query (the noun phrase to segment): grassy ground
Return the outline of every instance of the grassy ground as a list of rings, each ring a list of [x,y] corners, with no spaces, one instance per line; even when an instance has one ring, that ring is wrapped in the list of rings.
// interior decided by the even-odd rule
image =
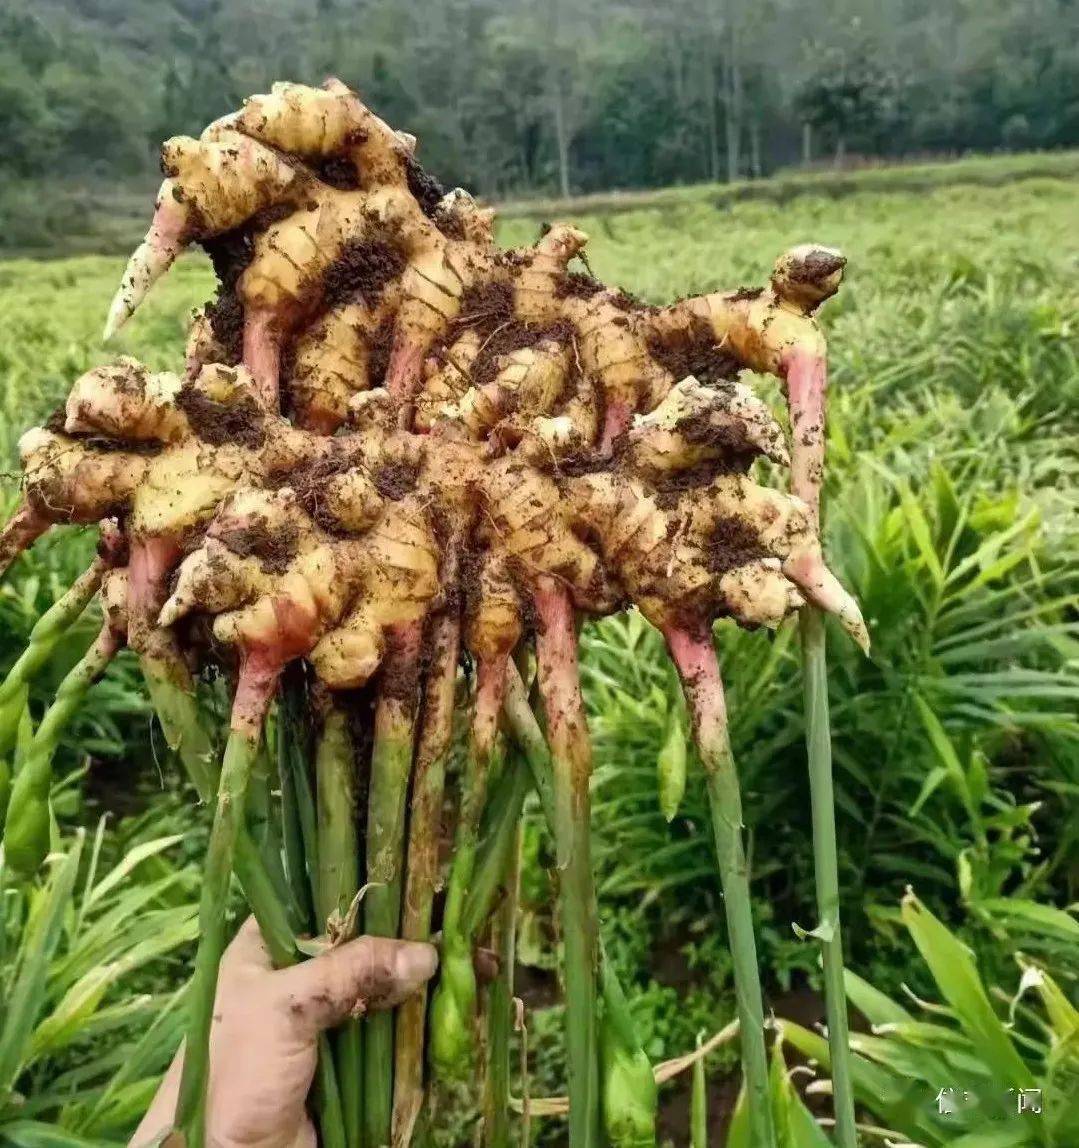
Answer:
[[[506,203],[499,209],[503,218],[516,217],[550,218],[568,212],[575,215],[590,211],[612,213],[650,207],[676,206],[704,199],[718,207],[748,201],[780,204],[804,195],[842,198],[867,192],[923,192],[950,186],[991,187],[1038,177],[1073,179],[1079,174],[1079,151],[1024,153],[1000,157],[977,156],[956,160],[901,164],[882,164],[861,169],[842,170],[784,171],[764,180],[745,180],[723,185],[709,184],[627,192],[604,192],[565,201],[539,198]]]
[[[760,184],[753,197],[683,188],[638,200],[557,205],[591,235],[588,252],[594,273],[652,300],[764,280],[777,253],[808,239],[841,247],[850,258],[848,282],[824,313],[833,364],[830,434],[829,548],[834,562],[858,593],[874,636],[874,656],[864,661],[833,635],[832,690],[845,903],[854,968],[892,992],[911,974],[910,949],[895,924],[898,900],[909,883],[977,947],[1010,993],[1016,948],[1045,953],[1074,992],[1078,965],[1002,919],[1001,900],[1067,905],[1079,898],[1079,644],[1076,640],[1079,402],[1079,207],[1074,156],[1003,160],[797,180],[796,194]],[[699,777],[670,827],[656,808],[654,765],[675,693],[654,634],[632,619],[605,623],[586,633],[584,671],[596,751],[596,851],[607,941],[635,990],[635,1009],[651,1055],[658,1060],[686,1050],[700,1028],[716,1028],[731,1014],[729,976]],[[815,952],[793,936],[791,921],[812,925],[813,902],[796,649],[786,628],[773,641],[720,628],[736,746],[754,839],[753,877],[769,1004],[779,1013],[803,1015],[816,974]],[[212,293],[212,276],[201,257],[183,259],[107,353],[97,338],[123,259],[97,256],[43,262],[0,262],[0,450],[11,465],[19,432],[52,409],[80,371],[118,351],[160,367],[179,365],[186,313]],[[32,614],[52,593],[70,553],[66,543],[21,567],[0,594],[12,655]],[[533,832],[525,900],[534,907],[521,947],[538,968],[550,964],[543,840]],[[558,1080],[556,1018],[550,1009],[535,1016],[541,1078]],[[552,204],[515,209],[501,227],[504,243],[528,241]],[[673,1103],[665,1127],[684,1144],[684,1109]],[[552,986],[536,972],[532,1002],[548,1000]]]

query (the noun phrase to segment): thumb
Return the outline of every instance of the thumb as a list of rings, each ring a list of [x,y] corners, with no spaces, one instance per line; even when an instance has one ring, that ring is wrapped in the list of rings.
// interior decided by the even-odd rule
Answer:
[[[433,975],[438,963],[437,950],[429,944],[365,936],[328,951],[310,960],[272,974],[272,978],[287,1007],[297,1020],[316,1031],[331,1027],[368,1010],[392,1007],[415,992]]]

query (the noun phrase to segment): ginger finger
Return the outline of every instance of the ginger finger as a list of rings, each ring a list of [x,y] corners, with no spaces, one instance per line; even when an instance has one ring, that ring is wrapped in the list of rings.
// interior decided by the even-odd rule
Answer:
[[[824,392],[826,384],[826,352],[824,340],[812,313],[839,288],[846,260],[837,250],[806,244],[787,252],[776,262],[769,289],[703,296],[683,301],[656,314],[651,321],[656,335],[669,338],[673,332],[703,321],[711,329],[717,342],[725,342],[746,366],[778,376],[786,386],[792,431],[792,490],[808,504],[811,514],[816,516],[823,473],[824,429]]]
[[[162,146],[162,165],[168,174],[159,191],[153,220],[146,237],[130,258],[106,319],[103,339],[107,342],[135,311],[155,281],[167,271],[181,251],[194,240],[211,237],[236,227],[271,204],[291,201],[304,190],[305,176],[268,148],[240,134],[225,129],[206,141],[176,136]]]
[[[561,394],[565,384],[569,363],[569,345],[565,342],[547,338],[530,347],[522,347],[510,352],[499,361],[499,369],[490,382],[470,387],[456,402],[441,405],[439,413],[440,419],[460,424],[471,438],[480,439],[506,415],[525,421],[549,412]]]
[[[151,460],[148,456],[90,445],[82,441],[41,428],[33,428],[21,437],[19,447],[24,476],[25,497],[32,512],[21,520],[23,535],[36,528],[44,521],[51,523],[90,523],[102,518],[126,513],[146,476]]]
[[[670,472],[691,469],[704,463],[723,461],[726,467],[746,466],[760,453],[782,465],[789,465],[789,459],[781,430],[767,406],[757,398],[749,388],[737,382],[726,382],[713,387],[704,387],[691,376],[678,383],[651,413],[637,418],[627,441],[627,457],[638,472],[658,479]]]
[[[183,384],[179,377],[168,372],[152,373],[131,357],[121,356],[115,364],[96,368],[76,380],[66,402],[64,430],[69,434],[98,434],[126,441],[167,443],[184,435],[189,429],[186,417],[175,401]]]

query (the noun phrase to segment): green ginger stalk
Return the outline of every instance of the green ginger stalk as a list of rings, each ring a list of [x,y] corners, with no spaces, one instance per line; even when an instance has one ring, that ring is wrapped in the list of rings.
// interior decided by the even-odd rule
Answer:
[[[365,931],[374,936],[397,937],[400,924],[406,800],[413,755],[422,624],[416,623],[400,626],[391,636],[390,650],[382,668],[376,712],[367,825],[367,881],[371,886],[365,898]],[[365,1022],[364,1067],[364,1139],[369,1148],[380,1148],[391,1143],[394,1019],[391,1011],[374,1012]]]
[[[744,846],[741,795],[729,741],[724,691],[711,633],[696,634],[672,627],[665,629],[665,637],[680,677],[692,717],[698,751],[706,773],[717,859],[722,886],[733,962],[738,1016],[740,1025],[743,1065],[753,1148],[773,1148],[775,1137],[769,1095],[762,998]]]
[[[479,828],[487,792],[487,781],[496,751],[498,727],[506,674],[506,658],[502,658],[478,664],[476,693],[460,811],[455,839],[454,856],[449,880],[444,918],[440,979],[432,1003],[430,1046],[431,1062],[439,1076],[458,1079],[468,1071],[473,1051],[473,1026],[478,992],[471,950],[476,936],[467,930],[463,914],[476,869]]]
[[[254,759],[258,751],[259,729],[234,726],[230,732],[220,775],[217,805],[204,868],[199,917],[199,942],[190,990],[186,1050],[176,1112],[176,1125],[184,1130],[190,1148],[200,1148],[204,1140],[205,1094],[208,1073],[209,1037],[220,962],[227,943],[226,912],[229,880],[233,870],[233,856],[243,817],[245,789]]]
[[[450,610],[435,617],[431,629],[431,662],[426,676],[421,724],[413,775],[401,934],[405,940],[429,941],[434,888],[438,880],[439,834],[447,763],[452,747],[454,709],[460,641],[460,621],[456,611]],[[410,1143],[423,1103],[424,1032],[427,996],[426,987],[398,1006],[395,1037],[394,1098],[392,1130],[394,1148],[405,1148]]]
[[[691,1101],[691,1132],[690,1148],[707,1148],[708,1126],[707,1078],[706,1073],[706,1056],[699,1056],[693,1066]],[[700,1036],[698,1036],[698,1050],[700,1047]]]
[[[324,715],[315,757],[318,839],[317,913],[321,931],[334,932],[348,911],[360,883],[357,820],[357,778],[347,714],[341,707],[329,702]],[[331,1036],[342,1111],[344,1141],[348,1148],[360,1148],[363,1142],[362,1099],[362,1031],[359,1019],[351,1019]]]
[[[110,525],[102,527],[102,539],[98,554],[87,569],[57,601],[45,612],[32,628],[27,645],[0,686],[0,759],[9,757],[13,748],[22,707],[19,703],[25,688],[46,663],[56,647],[96,594],[107,570],[116,564],[122,544],[115,529]]]
[[[601,948],[602,1021],[599,1036],[600,1059],[603,1066],[602,1093],[604,1132],[611,1144],[654,1144],[656,1090],[652,1069],[637,1037],[625,997],[614,972]],[[511,665],[507,683],[504,711],[509,731],[531,770],[544,814],[553,831],[556,822],[551,754],[528,700],[523,682],[515,666]],[[496,841],[499,835],[493,828],[488,838]],[[477,902],[483,894],[477,888]]]
[[[596,984],[598,960],[598,931],[590,851],[590,797],[591,749],[580,688],[573,606],[564,586],[545,576],[536,589],[535,602],[539,623],[537,637],[538,680],[544,704],[553,769],[556,843],[560,866],[560,892],[566,992],[566,1034],[569,1070],[569,1148],[591,1148],[598,1143],[600,1114],[596,1012]]]
[[[601,963],[602,1017],[600,1025],[600,1054],[602,1073],[602,1102],[605,1133],[611,1148],[654,1148],[658,1091],[651,1063],[640,1044],[623,991],[605,957]]]
[[[487,1068],[484,1093],[483,1142],[486,1148],[509,1148],[513,1143],[510,1110],[511,1075],[510,1069],[511,1037],[514,1021],[514,977],[516,929],[520,870],[521,824],[518,816],[514,824],[501,873],[501,897],[493,924],[492,945],[499,962],[498,974],[487,990]],[[528,777],[527,764],[519,762],[514,772]]]
[[[120,639],[107,622],[91,646],[58,686],[53,703],[45,713],[34,735],[24,761],[14,780],[4,825],[4,850],[6,861],[17,874],[29,875],[37,871],[48,851],[50,838],[49,796],[52,779],[52,761],[61,736],[91,686],[104,672],[120,645]]]

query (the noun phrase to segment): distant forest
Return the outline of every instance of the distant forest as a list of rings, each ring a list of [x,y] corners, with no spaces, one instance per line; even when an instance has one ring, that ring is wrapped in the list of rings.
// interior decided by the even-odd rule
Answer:
[[[0,31],[0,184],[150,183],[160,140],[174,133],[190,133],[280,77],[316,82],[333,73],[349,83],[385,118],[420,137],[420,159],[447,184],[461,183],[489,197],[570,193],[752,177],[792,164],[845,162],[855,158],[1079,145],[1079,0],[567,0],[3,0]]]

